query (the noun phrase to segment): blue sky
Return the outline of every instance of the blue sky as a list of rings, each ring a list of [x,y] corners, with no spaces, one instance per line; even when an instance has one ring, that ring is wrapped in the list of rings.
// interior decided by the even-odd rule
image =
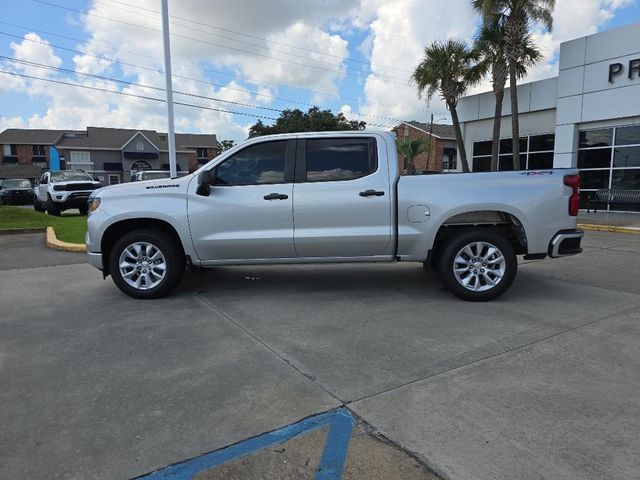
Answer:
[[[403,120],[426,120],[431,112],[444,122],[449,116],[437,97],[428,104],[417,98],[415,87],[407,83],[411,70],[419,60],[425,43],[453,36],[471,40],[479,20],[464,0],[318,0],[310,2],[291,0],[251,1],[169,0],[174,68],[174,90],[191,94],[177,94],[174,100],[207,108],[176,106],[177,131],[217,133],[222,138],[241,140],[259,115],[266,124],[284,108],[308,109],[311,104],[346,113],[349,118],[364,120],[373,128],[388,128]],[[158,0],[0,0],[0,56],[0,70],[74,84],[73,86],[0,74],[0,130],[10,126],[37,128],[78,128],[101,126],[166,129],[163,103],[108,92],[163,98],[162,47]],[[535,37],[547,60],[532,72],[528,81],[555,75],[560,41],[640,21],[640,7],[635,0],[558,0],[554,14],[555,28],[551,34],[536,28]],[[45,69],[35,64],[53,67]]]

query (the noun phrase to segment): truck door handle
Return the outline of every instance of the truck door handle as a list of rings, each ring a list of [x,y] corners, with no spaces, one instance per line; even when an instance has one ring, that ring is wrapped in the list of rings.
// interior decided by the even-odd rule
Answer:
[[[285,200],[289,198],[288,195],[284,194],[274,193],[270,193],[272,194],[265,195],[263,198],[266,200]]]
[[[377,196],[382,196],[386,193],[383,191],[378,191],[370,189],[369,190],[363,191],[358,194],[362,197]]]

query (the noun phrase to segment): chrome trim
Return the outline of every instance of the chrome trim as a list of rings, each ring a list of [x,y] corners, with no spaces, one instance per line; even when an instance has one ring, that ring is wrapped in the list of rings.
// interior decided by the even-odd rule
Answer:
[[[580,252],[566,254],[559,254],[560,246],[564,240],[569,239],[577,238],[581,238],[584,236],[584,232],[580,230],[573,230],[573,231],[561,233],[557,233],[553,238],[550,243],[549,250],[549,256],[553,258],[575,255]]]

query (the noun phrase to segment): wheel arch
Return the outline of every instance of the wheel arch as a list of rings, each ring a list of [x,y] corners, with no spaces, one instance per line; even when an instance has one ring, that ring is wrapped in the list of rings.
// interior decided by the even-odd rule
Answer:
[[[435,267],[439,252],[450,238],[462,232],[477,228],[486,228],[491,229],[507,239],[513,246],[516,254],[528,254],[528,245],[525,227],[519,217],[515,214],[504,210],[500,208],[492,209],[473,210],[460,212],[450,216],[441,223],[434,238],[433,245],[428,254],[426,264],[431,267]]]
[[[180,237],[175,227],[168,222],[164,220],[153,218],[133,218],[118,221],[110,225],[103,234],[101,240],[101,248],[103,268],[103,273],[105,276],[109,274],[109,259],[111,254],[111,250],[116,241],[124,234],[136,230],[148,229],[161,231],[167,234],[174,240],[182,255],[186,257],[184,247]]]

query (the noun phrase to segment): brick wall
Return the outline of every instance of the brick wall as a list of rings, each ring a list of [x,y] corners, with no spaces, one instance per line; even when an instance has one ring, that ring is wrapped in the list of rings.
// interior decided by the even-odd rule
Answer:
[[[434,136],[431,146],[430,152],[425,152],[417,156],[415,162],[416,166],[416,170],[423,171],[423,170],[442,171],[442,165],[444,154],[444,141],[435,137]],[[407,139],[424,138],[428,138],[428,134],[414,128],[410,127],[407,129],[408,133]],[[403,140],[405,131],[404,125],[394,128],[394,131],[398,139]],[[404,158],[398,151],[398,159],[400,171],[403,171],[404,165]]]
[[[33,165],[33,145],[21,145],[16,145],[16,149],[17,165],[29,166]],[[45,145],[44,148],[46,163],[47,166],[49,163],[49,145]],[[0,144],[0,163],[4,162],[4,146]]]

